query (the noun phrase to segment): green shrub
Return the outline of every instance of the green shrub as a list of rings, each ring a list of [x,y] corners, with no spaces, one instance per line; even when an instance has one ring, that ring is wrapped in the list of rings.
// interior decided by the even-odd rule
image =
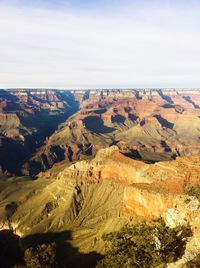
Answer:
[[[156,221],[158,222],[143,223],[135,225],[127,225],[118,232],[114,233],[106,234],[103,236],[103,240],[108,242],[109,249],[103,259],[98,262],[96,267],[101,268],[138,267],[146,268],[155,267],[165,267],[165,264],[171,262],[175,261],[183,254],[186,242],[184,238],[186,234],[185,229],[176,228],[172,229],[166,226],[162,220]]]
[[[56,253],[56,244],[54,243],[50,243],[52,244],[46,244],[38,245],[35,247],[28,248],[25,252],[24,258],[27,266],[29,268],[51,268],[56,267],[56,263],[55,259]]]

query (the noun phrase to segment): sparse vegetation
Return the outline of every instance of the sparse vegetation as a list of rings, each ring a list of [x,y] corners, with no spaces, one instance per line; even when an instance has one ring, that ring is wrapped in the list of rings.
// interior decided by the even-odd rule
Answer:
[[[120,230],[119,232],[106,234],[103,236],[103,240],[109,243],[109,248],[106,254],[103,259],[99,261],[96,267],[99,268],[103,268],[134,267],[151,268],[149,267],[165,267],[166,263],[175,261],[181,257],[184,251],[186,242],[186,237],[190,234],[187,232],[189,228],[170,228],[165,225],[164,221],[160,220],[156,222],[144,223],[133,225],[127,225]]]
[[[191,196],[195,196],[199,201],[200,203],[200,185],[195,185],[188,187],[186,190],[186,194]]]
[[[54,243],[50,243],[52,244],[46,244],[38,245],[35,247],[28,248],[25,252],[24,258],[26,263],[27,268],[48,268],[57,267],[55,259],[56,253],[56,244]]]

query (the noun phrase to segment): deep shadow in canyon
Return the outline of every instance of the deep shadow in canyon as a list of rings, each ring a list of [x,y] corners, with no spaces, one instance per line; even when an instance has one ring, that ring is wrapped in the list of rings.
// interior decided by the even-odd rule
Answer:
[[[65,122],[69,117],[78,111],[79,107],[78,103],[75,99],[71,101],[71,109],[67,110],[68,111],[63,110],[63,112],[58,114],[53,115],[49,115],[48,111],[46,111],[41,114],[35,115],[31,117],[25,118],[20,118],[21,123],[25,125],[25,126],[29,128],[33,128],[38,129],[30,135],[26,135],[24,141],[14,140],[10,138],[6,137],[0,137],[0,162],[3,168],[2,172],[5,172],[9,174],[22,175],[21,168],[24,163],[35,153],[36,153],[37,149],[44,145],[46,140],[51,136],[61,123]]]
[[[71,232],[69,231],[53,232],[32,234],[21,238],[17,235],[11,230],[5,230],[0,231],[0,268],[10,268],[16,265],[18,267],[25,267],[24,254],[27,249],[32,247],[34,248],[39,245],[55,243],[56,247],[55,248],[56,253],[55,256],[55,260],[57,264],[56,268],[75,268],[91,268],[95,267],[97,262],[101,257],[101,255],[95,252],[91,252],[87,254],[80,253],[77,248],[75,248],[70,244],[71,236]]]

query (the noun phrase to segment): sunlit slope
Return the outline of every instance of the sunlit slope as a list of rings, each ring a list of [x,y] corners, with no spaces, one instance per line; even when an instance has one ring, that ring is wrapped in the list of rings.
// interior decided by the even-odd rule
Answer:
[[[189,185],[199,183],[200,175],[200,160],[199,156],[183,158],[177,158],[177,160],[168,162],[161,162],[150,165],[129,158],[121,154],[116,146],[100,150],[97,154],[95,158],[78,162],[69,166],[65,163],[55,166],[50,170],[44,173],[40,173],[38,180],[32,180],[28,177],[14,178],[4,180],[0,182],[0,206],[1,226],[5,229],[9,222],[6,219],[5,206],[9,204],[15,204],[13,212],[10,218],[11,225],[15,229],[17,233],[23,236],[28,234],[44,232],[55,232],[65,230],[72,230],[72,245],[78,247],[81,252],[89,252],[93,250],[102,252],[104,246],[101,237],[103,233],[117,230],[127,222],[133,221],[153,219],[165,216],[169,208],[173,208],[178,195],[184,194],[185,188]]]

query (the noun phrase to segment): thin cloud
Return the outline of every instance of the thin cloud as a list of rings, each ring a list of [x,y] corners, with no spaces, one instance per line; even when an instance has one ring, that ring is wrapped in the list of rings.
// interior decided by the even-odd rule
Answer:
[[[54,87],[65,88],[88,87],[162,87],[198,87],[200,82],[199,72],[200,68],[200,39],[198,27],[200,20],[197,13],[196,5],[192,5],[186,8],[176,5],[161,6],[163,5],[150,6],[146,3],[138,4],[116,5],[114,14],[110,10],[102,13],[97,10],[85,10],[67,5],[55,8],[35,5],[19,5],[4,2],[0,4],[1,15],[0,20],[0,88],[15,87]]]

